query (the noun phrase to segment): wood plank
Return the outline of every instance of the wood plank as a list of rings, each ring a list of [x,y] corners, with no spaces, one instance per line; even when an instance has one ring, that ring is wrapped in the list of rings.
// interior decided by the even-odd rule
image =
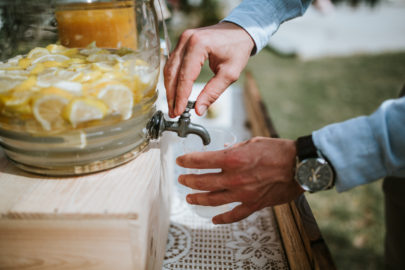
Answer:
[[[0,227],[0,269],[59,269],[63,270],[72,269],[97,270],[121,269],[125,270],[134,269],[133,266],[129,234],[128,221],[122,220],[105,220],[101,222],[98,220],[76,220],[72,221],[62,220],[54,220],[50,222],[43,220],[0,220]]]
[[[274,211],[289,264],[291,269],[336,269],[333,260],[310,209],[304,195],[303,195],[293,202],[273,207]],[[245,105],[253,136],[266,136],[275,138],[279,137],[270,118],[265,105],[262,101],[258,87],[251,73],[247,72],[246,77],[244,92]]]
[[[128,215],[132,218],[144,211],[145,207],[150,204],[153,197],[144,195],[151,189],[150,185],[158,185],[158,181],[150,181],[151,178],[159,179],[159,165],[160,153],[158,149],[149,149],[134,161],[110,170],[83,176],[59,178],[38,176],[22,172],[15,168],[1,174],[0,185],[2,192],[0,199],[1,215],[8,218],[36,218],[58,216],[73,218],[76,214],[79,218],[84,215],[105,217],[107,215],[124,217]],[[0,158],[0,164],[5,164],[6,168],[14,167],[2,152]]]
[[[169,225],[171,183],[167,174],[161,171],[161,167],[167,167],[168,160],[161,162],[162,149],[166,149],[168,145],[158,146],[152,145],[136,159],[126,164],[107,171],[78,177],[46,177],[29,174],[18,169],[5,158],[4,154],[0,151],[0,269],[78,269],[161,269],[164,256]]]
[[[308,255],[304,246],[304,244],[301,238],[300,231],[298,230],[289,204],[283,204],[273,207],[273,208],[282,239],[283,244],[285,249],[290,269],[295,270],[301,270],[311,269],[311,266]]]
[[[336,269],[330,252],[325,242],[315,219],[313,215],[309,205],[303,194],[293,202],[291,202],[291,207],[295,216],[297,221],[300,223],[299,226],[303,240],[307,248],[307,250],[311,252],[310,257],[313,261],[314,269]]]

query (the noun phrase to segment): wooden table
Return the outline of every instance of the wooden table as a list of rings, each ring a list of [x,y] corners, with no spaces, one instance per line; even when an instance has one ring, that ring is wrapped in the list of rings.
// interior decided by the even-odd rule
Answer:
[[[278,206],[273,208],[279,228],[283,245],[287,256],[290,269],[334,269],[336,268],[328,248],[323,238],[307,201],[303,195],[291,203]],[[253,136],[264,136],[277,138],[278,135],[268,114],[265,104],[262,102],[259,90],[251,73],[247,73],[244,94],[245,106],[249,120],[249,124]]]

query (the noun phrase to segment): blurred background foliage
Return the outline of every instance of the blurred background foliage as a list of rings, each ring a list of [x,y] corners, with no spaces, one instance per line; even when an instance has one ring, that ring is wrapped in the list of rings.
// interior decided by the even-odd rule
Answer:
[[[264,51],[259,55],[255,56],[250,60],[248,67],[254,75],[273,121],[281,137],[293,139],[311,132],[331,123],[338,122],[357,116],[370,114],[386,99],[397,97],[402,86],[405,82],[405,53],[393,53],[369,56],[363,55],[335,58],[328,58],[306,61],[302,61],[296,58],[284,58],[269,51]],[[366,185],[338,194],[335,190],[306,195],[318,223],[339,269],[383,269],[384,233],[384,199],[382,189],[382,180]]]
[[[172,18],[168,20],[171,27],[172,34],[174,38],[178,37],[185,29],[206,26],[214,24],[225,17],[232,7],[235,7],[242,0],[167,0],[166,2],[172,13]],[[353,6],[356,6],[363,3],[373,6],[382,0],[329,0],[335,4],[347,3]]]
[[[263,99],[281,137],[293,139],[310,133],[326,125],[358,116],[372,113],[384,100],[396,97],[405,81],[405,52],[364,55],[358,54],[347,57],[330,57],[304,61],[295,57],[287,57],[268,48],[250,59],[247,69],[252,71],[262,93]],[[368,185],[357,187],[349,191],[339,194],[334,190],[313,194],[307,194],[308,200],[337,265],[338,269],[383,269],[384,233],[384,200],[381,180]],[[188,0],[167,0],[173,16],[169,20],[172,41],[177,41],[178,36],[187,28],[192,28],[214,24],[224,17],[231,8],[224,7],[224,3],[241,1]],[[356,6],[360,4],[374,6],[378,4],[379,0],[333,0],[334,3]],[[198,81],[205,82],[213,75],[206,63]],[[243,73],[237,84],[243,85]]]
[[[405,52],[383,54],[370,56],[360,55],[349,57],[329,58],[306,61],[290,57],[286,58],[269,50],[265,50],[251,58],[246,69],[251,71],[256,80],[269,113],[280,136],[284,138],[295,139],[299,136],[305,135],[326,125],[358,116],[372,113],[384,100],[397,97],[401,88],[405,83]],[[384,269],[384,198],[382,190],[382,180],[369,184],[341,193],[331,190],[314,194],[305,194],[334,259],[338,269],[364,269],[371,270]],[[206,64],[197,81],[205,82],[212,77],[212,73]],[[237,83],[242,86],[244,82],[243,73]]]

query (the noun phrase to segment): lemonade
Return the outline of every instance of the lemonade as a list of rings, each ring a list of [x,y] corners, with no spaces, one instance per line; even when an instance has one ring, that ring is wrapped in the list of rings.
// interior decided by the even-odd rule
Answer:
[[[59,37],[62,45],[69,47],[84,47],[96,40],[99,46],[105,48],[114,48],[118,49],[122,47],[137,49],[137,40],[136,19],[133,2],[129,1],[97,2],[87,1],[85,4],[81,3],[73,3],[66,5],[62,5],[55,13],[55,17],[58,23],[58,27]]]
[[[102,124],[108,121],[118,121],[130,119],[133,113],[133,107],[140,102],[143,98],[155,93],[158,75],[158,67],[152,67],[146,62],[140,59],[134,51],[129,49],[113,50],[101,49],[94,43],[82,49],[65,47],[61,45],[51,44],[45,48],[39,47],[33,49],[26,55],[20,55],[0,63],[0,124],[2,128],[41,134],[45,133],[54,134],[69,130]]]

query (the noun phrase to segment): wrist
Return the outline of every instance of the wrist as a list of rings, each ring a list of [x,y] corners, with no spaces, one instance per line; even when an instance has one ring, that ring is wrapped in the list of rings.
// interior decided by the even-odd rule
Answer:
[[[256,44],[253,38],[247,30],[243,27],[235,22],[229,21],[223,20],[225,21],[221,21],[218,25],[225,25],[223,26],[228,27],[231,29],[240,31],[244,37],[244,39],[243,39],[250,50],[249,51],[251,52],[250,55],[254,55],[256,53],[257,49]]]
[[[314,144],[312,139],[312,135],[311,135],[298,138],[296,142],[296,152],[297,150],[296,164],[295,179],[298,184],[305,190],[311,192],[315,192],[332,188],[334,185],[335,179],[335,175],[333,167],[331,163],[323,155],[320,150],[316,148]]]

